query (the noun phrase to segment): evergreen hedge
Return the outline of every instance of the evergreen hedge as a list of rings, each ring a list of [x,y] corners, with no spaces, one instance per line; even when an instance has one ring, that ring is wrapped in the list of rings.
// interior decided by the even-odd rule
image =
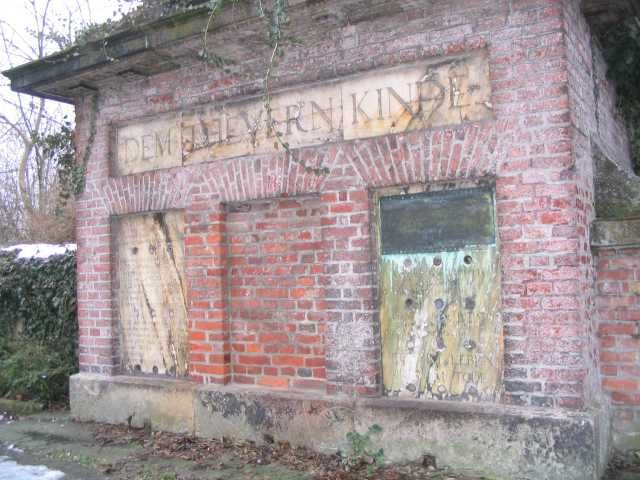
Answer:
[[[22,398],[37,400],[49,405],[66,401],[68,397],[68,377],[77,370],[77,339],[75,268],[75,252],[52,256],[46,259],[18,259],[16,252],[0,252],[0,397]]]

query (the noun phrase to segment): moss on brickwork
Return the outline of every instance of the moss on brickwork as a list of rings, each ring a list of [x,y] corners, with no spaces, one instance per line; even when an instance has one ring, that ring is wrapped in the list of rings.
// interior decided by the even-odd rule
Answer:
[[[596,202],[596,214],[599,219],[611,219],[640,218],[640,177],[636,176],[629,172],[623,170],[597,150],[595,157],[596,167],[595,188]]]

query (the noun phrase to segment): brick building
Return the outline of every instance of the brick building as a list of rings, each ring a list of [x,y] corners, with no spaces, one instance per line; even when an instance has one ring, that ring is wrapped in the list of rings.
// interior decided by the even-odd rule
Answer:
[[[13,89],[76,104],[78,156],[86,161],[86,188],[77,202],[80,373],[71,379],[72,414],[82,419],[152,425],[160,429],[260,439],[264,433],[326,451],[342,446],[345,432],[378,423],[387,458],[400,461],[432,454],[445,464],[503,478],[598,478],[612,446],[628,448],[640,433],[638,333],[640,281],[635,211],[615,209],[640,190],[632,173],[627,133],[615,110],[616,98],[586,16],[601,22],[597,3],[574,0],[291,1],[289,33],[303,42],[288,47],[269,80],[270,101],[265,105],[265,66],[271,53],[258,13],[244,3],[222,12],[208,31],[208,55],[235,60],[222,68],[202,60],[205,7],[153,13],[137,27],[9,71]],[[611,186],[629,186],[617,203]]]

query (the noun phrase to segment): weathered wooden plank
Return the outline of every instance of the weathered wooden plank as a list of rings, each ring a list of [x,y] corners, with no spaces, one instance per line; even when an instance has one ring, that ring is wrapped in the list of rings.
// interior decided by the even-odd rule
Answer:
[[[495,232],[495,209],[492,187],[472,187],[399,195],[380,196],[378,212],[380,296],[383,382],[386,393],[390,395],[435,399],[461,399],[475,401],[493,401],[498,396],[501,384],[503,344],[500,308],[500,274]]]
[[[178,376],[186,376],[188,367],[186,289],[184,271],[184,249],[183,244],[184,214],[180,211],[163,212],[115,217],[111,222],[114,280],[114,300],[119,329],[119,344],[120,364],[123,372],[133,374],[139,373]]]
[[[388,395],[409,396],[432,399],[461,399],[477,401],[493,401],[499,393],[503,360],[502,324],[500,314],[500,288],[497,249],[493,246],[483,249],[409,255],[386,255],[381,257],[380,265],[381,287],[381,321],[383,377],[385,389]]]

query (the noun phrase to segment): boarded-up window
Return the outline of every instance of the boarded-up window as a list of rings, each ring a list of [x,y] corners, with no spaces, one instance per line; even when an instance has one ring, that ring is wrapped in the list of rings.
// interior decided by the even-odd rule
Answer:
[[[120,340],[120,364],[124,373],[154,374],[176,376],[184,376],[188,374],[187,353],[186,302],[183,236],[184,216],[182,211],[163,212],[115,217],[112,222],[112,244],[114,268],[114,300]]]
[[[493,195],[491,189],[476,188],[403,196],[384,197],[380,201],[380,300],[383,377],[385,391],[388,395],[447,400],[492,401],[498,397],[501,383],[503,350],[500,311],[500,277],[498,249],[496,244]]]

